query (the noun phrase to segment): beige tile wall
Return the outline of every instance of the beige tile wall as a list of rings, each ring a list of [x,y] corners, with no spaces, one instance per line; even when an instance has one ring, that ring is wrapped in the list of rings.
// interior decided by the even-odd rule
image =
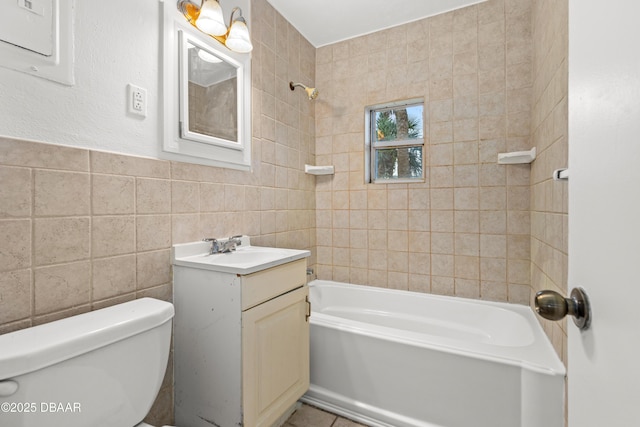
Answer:
[[[251,235],[255,244],[312,249],[311,266],[315,261],[315,178],[304,174],[304,163],[314,164],[314,108],[305,97],[289,90],[288,80],[314,81],[315,49],[264,0],[253,2],[253,140],[253,169],[251,173],[80,149],[0,137],[0,334],[47,322],[145,296],[168,300],[172,298],[170,248],[172,244],[198,240],[205,236],[225,236],[243,233]],[[172,363],[148,421],[154,425],[173,424]]]
[[[531,174],[531,282],[533,290],[551,289],[566,295],[567,291],[568,197],[567,182],[552,181],[552,170],[567,167],[568,155],[567,127],[568,123],[568,106],[567,102],[568,86],[567,56],[568,50],[568,0],[535,0],[533,12],[533,38],[534,42],[533,83],[532,134],[533,144],[537,146],[539,158],[534,162]],[[567,342],[566,321],[558,322],[543,321],[542,323],[556,350],[566,365],[567,359]]]
[[[490,0],[484,3],[317,49],[316,75],[320,96],[316,102],[316,162],[335,166],[335,176],[317,177],[316,214],[318,254],[318,276],[323,279],[476,298],[528,303],[530,296],[530,274],[529,165],[496,165],[497,152],[529,149],[532,78],[531,0]],[[366,106],[422,96],[425,102],[427,147],[427,181],[419,184],[364,184],[364,110]]]

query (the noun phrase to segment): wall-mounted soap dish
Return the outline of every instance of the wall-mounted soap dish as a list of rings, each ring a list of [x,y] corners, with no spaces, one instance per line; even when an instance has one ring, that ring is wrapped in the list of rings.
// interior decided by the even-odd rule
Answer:
[[[306,164],[305,165],[305,173],[313,175],[333,175],[334,173],[334,166],[314,166]]]
[[[531,150],[525,151],[521,151],[502,153],[498,153],[498,164],[527,164],[532,162],[536,157],[536,149],[534,146]]]

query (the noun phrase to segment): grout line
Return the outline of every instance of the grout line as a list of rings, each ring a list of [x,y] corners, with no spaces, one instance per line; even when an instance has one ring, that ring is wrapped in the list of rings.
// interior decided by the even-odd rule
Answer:
[[[36,268],[35,251],[36,244],[35,233],[35,193],[36,189],[35,178],[35,168],[30,168],[31,192],[30,222],[31,242],[31,260],[29,268],[30,270],[30,279],[31,301],[31,310],[29,320],[31,327],[33,324],[33,320],[35,319],[36,305],[35,269]]]

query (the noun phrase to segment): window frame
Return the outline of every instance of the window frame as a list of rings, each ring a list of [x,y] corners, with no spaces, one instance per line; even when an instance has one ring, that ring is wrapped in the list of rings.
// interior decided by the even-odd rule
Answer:
[[[365,182],[368,184],[419,183],[426,181],[425,166],[425,103],[423,98],[414,98],[405,100],[369,106],[365,108]],[[376,125],[375,114],[382,111],[396,109],[399,107],[410,107],[413,106],[422,106],[421,124],[422,128],[422,137],[390,141],[378,141],[373,137],[376,133]],[[400,148],[403,147],[421,147],[422,153],[422,160],[421,176],[413,178],[377,178],[375,171],[376,151],[380,149]]]

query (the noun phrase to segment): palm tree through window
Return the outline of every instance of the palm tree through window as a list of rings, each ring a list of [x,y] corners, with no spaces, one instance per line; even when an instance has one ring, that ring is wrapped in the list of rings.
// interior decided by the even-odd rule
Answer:
[[[372,107],[367,109],[369,131],[367,133],[367,139],[370,175],[367,182],[396,182],[420,180],[424,180],[423,159],[423,148],[424,144],[423,129],[423,101]]]

